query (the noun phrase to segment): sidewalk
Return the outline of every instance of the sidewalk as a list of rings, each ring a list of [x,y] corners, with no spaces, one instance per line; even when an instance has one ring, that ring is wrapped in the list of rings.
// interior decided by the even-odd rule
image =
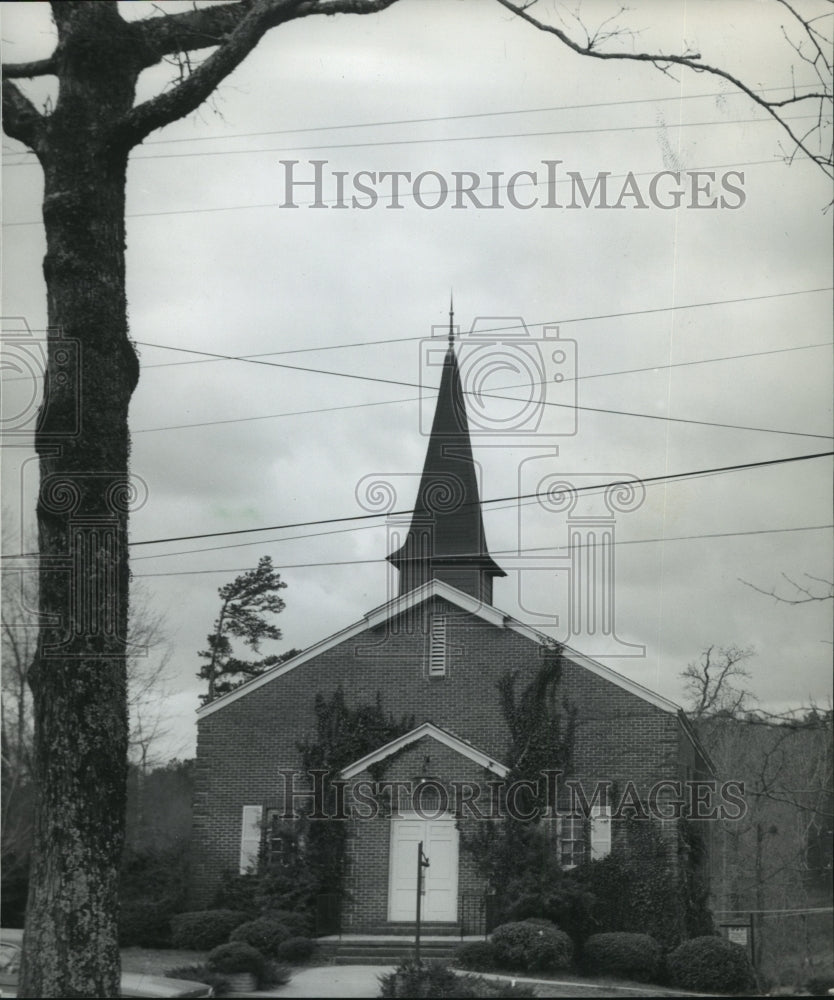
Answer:
[[[393,970],[392,966],[356,965],[352,966],[318,966],[296,971],[290,983],[270,990],[246,994],[247,997],[276,998],[372,998],[380,996],[379,977]],[[514,980],[535,985],[537,995],[542,998],[603,997],[631,998],[642,997],[682,997],[705,996],[656,986],[607,986],[566,981],[555,981],[519,976]],[[484,973],[484,977],[509,981],[511,977]]]
[[[245,994],[248,997],[299,998],[372,998],[380,996],[379,976],[394,970],[392,966],[356,966],[318,966],[295,971],[292,979],[288,984],[266,991]]]

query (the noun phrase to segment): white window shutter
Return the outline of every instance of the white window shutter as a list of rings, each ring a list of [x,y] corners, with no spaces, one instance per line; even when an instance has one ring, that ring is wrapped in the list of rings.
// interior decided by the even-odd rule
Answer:
[[[591,860],[598,860],[609,855],[611,851],[611,820],[610,809],[607,805],[594,804],[591,811],[590,824],[590,836]]]
[[[244,875],[257,866],[262,834],[261,826],[263,810],[262,805],[248,805],[242,807],[242,824],[239,873]]]

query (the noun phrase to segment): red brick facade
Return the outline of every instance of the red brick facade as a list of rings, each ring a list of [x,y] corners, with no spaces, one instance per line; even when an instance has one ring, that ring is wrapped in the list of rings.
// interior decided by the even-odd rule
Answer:
[[[379,694],[384,711],[397,718],[413,714],[416,726],[429,722],[486,757],[475,759],[427,736],[400,751],[389,763],[384,778],[409,780],[426,773],[442,782],[496,780],[495,770],[484,766],[483,758],[498,768],[506,761],[510,736],[498,695],[498,681],[506,672],[517,673],[520,686],[531,680],[543,662],[542,638],[490,608],[473,608],[473,599],[436,583],[428,585],[428,596],[406,614],[378,615],[379,624],[350,630],[202,710],[199,721],[196,781],[193,904],[208,904],[224,872],[239,870],[243,806],[284,807],[282,769],[300,768],[299,742],[311,739],[315,732],[314,698],[318,692],[326,696],[341,686],[350,705],[372,704]],[[571,772],[587,788],[604,779],[621,788],[632,781],[642,799],[659,779],[682,779],[704,773],[705,765],[674,706],[580,656],[565,655],[559,698],[577,709]],[[346,930],[376,927],[388,920],[391,819],[383,815],[371,820],[352,819],[348,855]],[[446,614],[446,675],[428,677],[430,615]],[[464,848],[460,848],[457,893],[473,893],[485,890]],[[402,597],[391,604],[393,613],[402,607]]]

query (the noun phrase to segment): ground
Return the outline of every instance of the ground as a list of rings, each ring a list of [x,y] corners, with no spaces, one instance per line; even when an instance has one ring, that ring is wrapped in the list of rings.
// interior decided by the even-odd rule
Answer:
[[[290,982],[284,986],[250,995],[259,997],[292,998],[313,997],[370,998],[378,996],[377,977],[391,969],[383,966],[348,966],[314,965],[298,969]],[[560,974],[547,983],[544,976],[536,981],[536,994],[542,998],[595,997],[673,997],[687,995],[660,987],[651,987],[619,980],[601,979],[593,982],[565,974]],[[159,975],[172,968],[202,964],[207,956],[207,952],[131,948],[122,950],[123,971],[148,973]]]

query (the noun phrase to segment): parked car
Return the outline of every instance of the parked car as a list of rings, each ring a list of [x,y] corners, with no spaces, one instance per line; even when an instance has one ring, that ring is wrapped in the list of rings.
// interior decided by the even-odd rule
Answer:
[[[206,984],[160,976],[123,972],[121,976],[121,988],[120,992],[122,997],[156,998],[196,998],[211,997],[215,995],[213,989]],[[1,929],[0,934],[0,997],[17,997],[18,978],[20,963],[23,933],[22,929]]]

